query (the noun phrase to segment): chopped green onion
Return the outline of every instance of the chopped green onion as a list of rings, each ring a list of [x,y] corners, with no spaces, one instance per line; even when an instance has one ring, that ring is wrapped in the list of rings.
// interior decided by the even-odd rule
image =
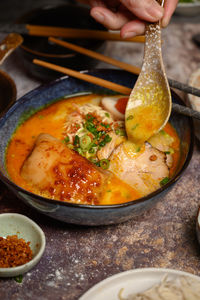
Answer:
[[[119,128],[115,130],[115,133],[120,136],[126,136],[126,133],[124,129],[120,128]]]
[[[104,139],[99,143],[99,147],[103,147],[113,139],[108,135],[106,135]]]
[[[80,148],[76,148],[75,151],[76,151],[81,155],[83,155],[83,150]]]
[[[18,283],[22,283],[23,277],[23,275],[19,275],[15,277],[14,276],[14,280]]]
[[[137,147],[136,150],[136,152],[139,152],[141,148],[139,147]]]
[[[161,187],[162,186],[169,182],[169,178],[167,177],[163,178],[160,182]]]
[[[160,132],[163,136],[164,135],[167,133],[163,130],[160,130]]]
[[[89,121],[93,121],[95,119],[94,116],[90,115],[92,114],[87,114],[86,116],[86,120]]]
[[[97,147],[97,144],[93,142],[90,144],[90,148]]]
[[[105,131],[99,131],[97,135],[96,136],[98,140],[104,135],[105,135]]]
[[[106,112],[105,115],[105,116],[109,118],[110,116],[110,114]]]
[[[111,141],[113,139],[108,135],[106,135],[104,139],[105,142],[107,143]]]
[[[77,135],[75,135],[74,142],[74,144],[75,146],[79,144],[80,140],[79,136]]]
[[[104,159],[100,160],[100,167],[101,167],[105,170],[109,168],[110,162],[108,159]]]
[[[108,124],[100,123],[100,125],[106,128],[109,128],[110,126],[110,124]]]
[[[131,130],[135,130],[139,125],[138,123],[134,125],[131,129]]]
[[[39,119],[43,119],[45,117],[43,115],[39,115],[38,117]]]
[[[100,167],[100,162],[98,161],[99,162],[95,162],[95,165],[99,167]]]
[[[174,154],[174,149],[172,148],[170,148],[169,151],[166,151],[163,153],[168,154]]]
[[[67,147],[70,149],[74,149],[74,146],[71,144],[67,144]]]
[[[167,137],[171,137],[170,136],[165,130],[161,130],[160,132],[163,136]]]
[[[90,143],[91,145],[92,139],[89,137],[91,136],[85,135],[81,137],[80,140],[80,145],[81,149],[87,150],[88,148],[89,150]]]
[[[90,157],[89,160],[94,164],[96,164],[98,161],[96,158],[92,157]]]
[[[69,136],[67,136],[64,138],[64,142],[67,143],[70,141]]]
[[[90,122],[86,122],[85,125],[86,129],[90,132],[96,136],[98,133],[98,132],[94,124]]]
[[[106,143],[103,141],[102,140],[99,144],[99,149],[105,146]]]
[[[89,151],[89,153],[93,154],[94,152],[95,154],[95,149],[94,148],[90,148]]]
[[[129,121],[127,120],[131,120],[135,117],[133,115],[129,115],[126,120]]]

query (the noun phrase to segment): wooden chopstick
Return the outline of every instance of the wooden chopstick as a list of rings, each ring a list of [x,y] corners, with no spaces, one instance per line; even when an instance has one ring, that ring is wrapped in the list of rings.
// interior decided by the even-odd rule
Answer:
[[[103,79],[86,74],[78,72],[68,68],[63,67],[50,63],[41,60],[35,59],[34,58],[33,63],[62,73],[79,79],[98,85],[115,91],[119,93],[129,95],[131,91],[131,89],[114,83],[108,81]]]
[[[50,69],[57,71],[76,78],[104,87],[125,95],[130,95],[132,89],[103,79],[76,71],[66,68],[37,59],[33,59],[33,63],[44,67]],[[178,104],[173,103],[172,106],[173,111],[188,116],[193,117],[200,120],[200,113],[189,108]]]
[[[26,27],[27,30],[29,35],[38,36],[44,36],[48,37],[50,36],[67,38],[78,39],[85,39],[106,40],[118,41],[129,42],[133,42],[144,43],[146,37],[142,36],[138,36],[131,38],[124,39],[120,37],[120,34],[107,31],[83,29],[66,28],[60,27],[45,26],[33,25],[27,24]]]
[[[140,68],[117,60],[107,56],[101,54],[94,51],[90,50],[84,48],[68,42],[64,41],[51,37],[48,40],[54,43],[64,47],[88,56],[99,60],[115,66],[132,73],[135,74],[139,75],[139,74],[141,70]],[[189,94],[192,94],[200,97],[200,89],[195,88],[190,86],[186,84],[181,83],[175,80],[168,78],[168,80],[170,87],[178,89],[185,92]]]

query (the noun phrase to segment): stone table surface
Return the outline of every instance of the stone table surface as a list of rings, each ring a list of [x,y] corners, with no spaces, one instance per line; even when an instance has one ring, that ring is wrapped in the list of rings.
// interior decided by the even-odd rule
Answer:
[[[142,215],[125,223],[117,225],[96,227],[83,227],[61,223],[38,213],[26,206],[2,185],[0,187],[0,213],[15,212],[23,214],[29,217],[41,226],[46,236],[46,248],[42,258],[36,267],[23,276],[23,280],[21,284],[12,279],[0,279],[0,300],[28,300],[32,299],[43,300],[76,300],[86,291],[95,284],[111,275],[124,271],[139,268],[157,267],[181,270],[200,275],[200,248],[197,241],[195,229],[196,216],[200,200],[200,174],[199,170],[200,162],[200,145],[196,142],[193,158],[185,173],[171,191],[158,203],[151,209],[147,211]],[[163,56],[168,76],[186,83],[190,75],[200,64],[200,50],[191,40],[192,35],[200,32],[200,23],[173,22],[163,32]],[[16,83],[18,92],[18,98],[41,83],[40,81],[29,76],[18,58],[17,53],[13,53],[1,67],[12,76]],[[143,51],[143,45],[125,43],[107,42],[105,54],[132,64],[140,66],[142,61]],[[102,63],[98,63],[97,68],[109,67]]]

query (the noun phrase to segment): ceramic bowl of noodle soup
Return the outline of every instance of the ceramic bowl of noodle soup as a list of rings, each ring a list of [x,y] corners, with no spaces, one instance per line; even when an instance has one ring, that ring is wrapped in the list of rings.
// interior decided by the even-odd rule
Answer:
[[[120,223],[137,216],[162,199],[178,180],[190,162],[193,150],[193,124],[191,118],[172,112],[169,122],[162,130],[143,145],[134,150],[127,140],[124,119],[124,113],[128,96],[120,95],[107,89],[69,77],[64,77],[45,85],[39,87],[20,98],[7,112],[0,120],[0,178],[15,195],[24,202],[41,213],[64,222],[81,225],[103,225]],[[132,88],[138,77],[125,71],[107,69],[84,71],[98,77]],[[184,105],[180,98],[172,91],[173,102]]]

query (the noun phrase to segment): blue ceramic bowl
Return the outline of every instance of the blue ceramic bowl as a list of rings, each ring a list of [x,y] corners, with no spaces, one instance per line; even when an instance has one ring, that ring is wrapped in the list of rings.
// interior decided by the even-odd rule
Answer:
[[[8,187],[15,194],[27,204],[44,214],[64,222],[82,225],[102,225],[113,224],[123,222],[142,213],[163,197],[169,190],[176,183],[191,160],[193,149],[193,141],[194,137],[193,124],[191,118],[178,114],[172,113],[170,121],[176,129],[179,135],[181,142],[181,159],[176,173],[172,179],[165,185],[156,191],[147,196],[134,201],[121,204],[104,206],[98,206],[74,204],[52,200],[36,195],[23,189],[10,180],[6,170],[5,161],[5,154],[8,143],[19,122],[20,118],[25,114],[38,109],[54,100],[62,97],[68,95],[85,92],[106,93],[113,93],[101,87],[97,86],[69,77],[64,77],[44,86],[42,86],[30,92],[17,101],[0,120],[0,138],[1,142],[0,149],[0,178]],[[89,74],[132,88],[137,78],[137,76],[124,71],[107,69],[105,70],[98,70],[90,71]],[[173,102],[183,104],[180,98],[172,91]]]

